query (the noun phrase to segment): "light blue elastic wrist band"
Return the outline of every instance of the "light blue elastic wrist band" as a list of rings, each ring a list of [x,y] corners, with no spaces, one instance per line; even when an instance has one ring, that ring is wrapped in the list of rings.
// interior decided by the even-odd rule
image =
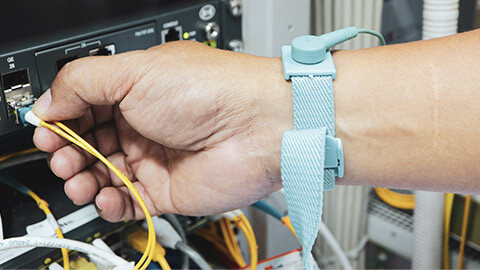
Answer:
[[[292,76],[294,120],[295,130],[284,132],[282,143],[282,160],[281,168],[282,180],[285,191],[289,215],[302,247],[305,269],[311,269],[310,264],[311,251],[319,229],[319,223],[321,219],[323,203],[323,191],[333,189],[335,182],[335,176],[334,169],[325,169],[326,144],[327,138],[335,138],[335,124],[332,76]]]
[[[281,168],[282,180],[285,192],[289,216],[298,238],[302,246],[303,260],[305,269],[311,269],[310,264],[311,251],[318,231],[321,218],[323,204],[324,166],[325,140],[327,129],[325,128],[287,131],[283,135],[282,145]]]
[[[282,181],[285,191],[289,215],[298,238],[303,247],[304,269],[311,269],[311,251],[317,235],[321,219],[323,202],[323,191],[333,189],[335,184],[335,176],[343,177],[343,152],[341,140],[335,137],[335,117],[333,83],[336,73],[332,57],[328,49],[342,41],[356,36],[356,28],[348,28],[318,37],[312,36],[305,36],[297,38],[292,42],[292,46],[283,46],[282,51],[282,57],[285,79],[292,80],[294,121],[294,130],[284,132],[282,146],[281,167]]]
[[[316,238],[321,220],[323,201],[323,191],[333,189],[335,184],[335,177],[343,177],[344,169],[343,147],[340,139],[335,137],[335,116],[333,86],[333,80],[336,76],[336,71],[329,48],[355,37],[360,33],[370,34],[379,38],[381,44],[385,46],[385,40],[381,34],[372,30],[349,27],[319,36],[302,36],[294,39],[291,46],[282,46],[282,60],[285,80],[292,80],[294,119],[294,130],[284,132],[282,143],[281,166],[282,182],[284,187],[290,219],[303,249],[303,260],[305,269],[311,269],[311,251]]]
[[[294,130],[312,130],[326,127],[326,135],[335,138],[335,117],[334,102],[333,83],[332,76],[296,76],[291,78],[292,82],[294,118]],[[325,169],[324,182],[324,190],[333,190],[335,183],[335,174],[333,169]],[[322,138],[317,138],[325,141],[326,137]]]

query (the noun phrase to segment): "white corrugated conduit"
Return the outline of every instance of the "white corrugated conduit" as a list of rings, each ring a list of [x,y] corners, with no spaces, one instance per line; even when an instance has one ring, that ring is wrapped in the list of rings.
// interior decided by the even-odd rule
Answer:
[[[414,245],[412,267],[414,269],[441,269],[443,219],[445,194],[434,192],[418,191],[415,195],[414,234]],[[457,33],[459,10],[459,0],[424,0],[423,23],[423,40],[451,35]]]
[[[459,0],[424,0],[423,23],[423,40],[434,38],[442,37],[452,35],[457,33],[458,26],[459,8]]]
[[[323,220],[341,247],[348,254],[353,256],[347,256],[354,269],[360,269],[365,267],[365,254],[364,250],[366,235],[368,195],[370,188],[354,186],[341,186],[337,185],[333,191],[325,192]],[[314,35],[319,35],[350,26],[372,29],[380,32],[383,6],[383,0],[313,0]],[[358,37],[335,47],[335,49],[357,49],[378,46],[378,39],[368,35],[359,35]],[[332,248],[320,233],[313,250],[314,257],[322,264],[323,259],[335,258]],[[323,266],[335,268],[342,268],[338,260]]]

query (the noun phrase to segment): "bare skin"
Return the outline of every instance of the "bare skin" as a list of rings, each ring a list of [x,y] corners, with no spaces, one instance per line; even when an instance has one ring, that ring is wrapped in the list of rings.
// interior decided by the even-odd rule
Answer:
[[[338,52],[335,56],[335,64],[338,70],[338,76],[335,82],[336,128],[337,135],[343,140],[345,151],[346,177],[339,182],[349,184],[464,193],[480,193],[480,187],[480,116],[480,37],[479,30],[445,38],[363,50]]]
[[[58,75],[52,86],[52,90],[41,97],[33,109],[43,120],[63,120],[90,141],[131,179],[142,194],[152,214],[177,213],[192,215],[211,214],[243,207],[281,188],[280,155],[282,132],[293,128],[291,84],[283,79],[280,59],[258,57],[218,50],[192,42],[174,42],[149,49],[106,57],[89,57],[67,64]],[[480,156],[478,131],[480,127],[480,70],[479,30],[445,39],[363,50],[335,52],[334,57],[338,75],[334,82],[336,110],[336,133],[344,143],[346,175],[337,183],[459,192],[479,192]],[[39,149],[53,153],[49,163],[55,174],[66,180],[65,191],[75,204],[83,204],[95,200],[101,216],[111,221],[144,217],[142,211],[119,180],[95,159],[44,128],[37,128],[33,139]]]

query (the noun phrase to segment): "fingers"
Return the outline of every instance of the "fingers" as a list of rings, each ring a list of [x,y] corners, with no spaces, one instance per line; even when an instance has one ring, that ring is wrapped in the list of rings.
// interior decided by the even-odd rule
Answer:
[[[100,216],[106,220],[111,222],[115,222],[119,221],[123,219],[133,219],[133,210],[132,204],[128,196],[119,188],[107,187],[103,188],[96,198],[95,202]]]
[[[85,170],[70,178],[72,179],[67,180],[64,186],[64,190],[66,194],[74,204],[78,205],[82,205],[92,201],[97,193],[100,187],[95,175],[92,170]]]
[[[44,127],[38,127],[35,131],[34,137],[33,139],[36,146],[39,149],[46,152],[53,152],[66,145],[70,142],[58,135]],[[92,111],[88,110],[83,116],[78,119],[74,120],[66,121],[65,124],[73,130],[79,134],[84,134],[88,130],[94,126],[94,122]]]
[[[46,121],[72,119],[82,116],[88,109],[92,105],[111,105],[122,100],[134,83],[142,73],[140,67],[131,63],[136,63],[135,58],[142,52],[133,52],[106,57],[87,57],[76,60],[65,65],[61,70],[52,84],[51,89],[43,94],[36,103],[33,110],[37,116]]]
[[[65,124],[77,133],[83,135],[89,130],[96,126],[102,125],[109,121],[113,118],[113,106],[93,106],[90,111],[89,109],[84,115],[79,118],[74,120],[66,121]],[[34,137],[33,139],[36,146],[39,149],[46,152],[53,152],[70,143],[65,139],[51,131],[43,127],[38,127],[35,131]],[[112,135],[116,137],[116,133]]]
[[[57,177],[64,179],[69,179],[79,172],[83,170],[87,166],[91,164],[95,161],[95,157],[74,145],[70,144],[61,148],[52,154],[49,164],[51,169]],[[85,136],[85,139],[91,143],[92,143],[92,137],[90,133],[89,136]]]
[[[88,170],[92,170],[98,182],[100,187],[104,187],[110,185],[117,187],[124,186],[123,181],[111,170],[104,164],[100,161],[98,161]],[[134,181],[136,178],[132,170],[126,161],[126,155],[122,152],[116,152],[106,158],[125,175],[129,180]]]
[[[100,189],[109,186],[120,187],[125,185],[110,169],[108,169],[102,162],[98,161],[87,168],[76,173],[67,180],[65,186],[65,191],[67,195],[75,204],[80,205],[90,202],[96,196]],[[113,163],[118,168],[133,182],[135,178],[130,168],[125,164],[125,155],[121,152],[117,152],[107,157],[109,161]],[[52,170],[56,172],[55,166],[52,161]]]
[[[99,215],[106,220],[112,222],[116,222],[124,220],[141,219],[145,218],[145,215],[137,200],[129,190],[125,187],[117,188],[111,187],[107,187],[102,189],[95,199],[95,203],[99,211]],[[156,209],[152,201],[145,191],[144,186],[139,182],[133,182],[134,185],[144,200],[147,207],[152,216],[153,215],[161,214]]]
[[[58,145],[62,145],[66,142],[57,138],[58,136],[49,131],[44,131],[47,129],[37,129],[35,137],[42,136],[39,132],[47,132],[44,136],[43,140],[36,140],[37,147],[42,150],[50,151],[54,151],[49,164],[51,168],[58,177],[65,179],[69,179],[74,175],[81,171],[94,162],[96,158],[82,149],[72,144],[68,144],[57,149],[55,149],[49,141],[54,140],[59,140]],[[84,135],[85,140],[98,149],[103,155],[107,156],[120,150],[120,147],[117,136],[117,132],[114,124],[110,122],[99,127]],[[53,137],[48,137],[52,134]]]

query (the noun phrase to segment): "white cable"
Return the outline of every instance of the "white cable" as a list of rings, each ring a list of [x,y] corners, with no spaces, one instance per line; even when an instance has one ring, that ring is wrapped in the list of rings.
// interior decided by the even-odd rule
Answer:
[[[185,231],[175,215],[173,214],[164,214],[162,217],[167,220],[180,236],[182,240],[185,244],[188,244],[188,242]],[[189,266],[190,261],[188,256],[187,255],[183,253],[182,256],[182,263],[181,268],[182,270],[186,270],[190,269],[190,264]]]
[[[231,212],[226,212],[220,215],[221,217],[226,218],[230,220],[232,220],[239,215],[238,214],[236,211],[229,211]]]
[[[162,246],[173,249],[177,249],[184,253],[191,259],[203,270],[208,270],[212,269],[210,266],[199,253],[182,241],[182,238],[169,222],[162,218],[158,217],[153,217],[152,220],[154,225],[156,237],[157,240]],[[142,225],[145,229],[147,225],[145,222]]]
[[[353,270],[353,268],[348,259],[346,255],[330,231],[327,227],[323,222],[320,222],[319,234],[320,233],[321,233],[332,249],[332,250],[336,255],[344,269],[347,270]]]
[[[91,262],[95,264],[98,269],[106,269],[111,270],[116,269],[120,266],[114,268],[111,267],[111,264],[105,264],[105,260],[99,260],[95,257],[90,257]],[[114,255],[116,254],[110,249],[110,247],[102,240],[103,239],[97,238],[92,241],[92,245],[96,247],[104,250]],[[132,267],[128,268],[128,264],[126,264],[127,268],[124,268],[126,269],[133,269],[134,265]],[[121,266],[121,267],[125,266],[123,265]],[[125,269],[123,268],[121,268],[121,269]]]
[[[199,253],[192,248],[186,244],[182,242],[178,242],[180,243],[177,243],[176,248],[184,253],[198,265],[200,269],[205,270],[209,270],[213,269],[211,267]]]
[[[368,236],[364,236],[360,241],[355,247],[348,251],[344,252],[349,260],[358,260],[361,252],[363,251],[368,241]],[[336,262],[339,259],[334,255],[330,257],[325,259],[320,259],[320,263],[323,265],[330,265]]]
[[[116,255],[102,249],[96,247],[92,245],[84,243],[79,241],[67,239],[52,238],[38,237],[15,237],[0,241],[0,252],[6,250],[18,248],[29,247],[61,248],[65,248],[71,250],[73,250],[84,253],[110,263],[116,266],[120,266],[128,264],[128,262],[122,258]]]
[[[112,254],[115,254],[110,248],[102,239],[98,238],[97,238],[92,241],[92,245],[96,247],[104,250]]]
[[[357,260],[360,255],[360,254],[364,249],[368,241],[368,236],[365,235],[356,246],[355,246],[350,250],[346,252],[346,254],[349,259],[352,259]]]
[[[51,264],[50,264],[48,268],[50,270],[64,270],[64,268],[57,263],[56,262]]]
[[[175,230],[169,222],[162,218],[156,217],[152,217],[152,221],[154,225],[156,237],[157,241],[163,246],[168,248],[175,249],[175,247],[178,242],[182,242],[182,239],[178,232]],[[144,222],[142,227],[146,228],[148,225]]]
[[[243,210],[238,209],[236,210],[232,210],[234,211],[227,212],[220,214],[220,217],[226,218],[230,220],[232,220],[237,217],[238,217],[243,214],[245,214],[241,211]]]

